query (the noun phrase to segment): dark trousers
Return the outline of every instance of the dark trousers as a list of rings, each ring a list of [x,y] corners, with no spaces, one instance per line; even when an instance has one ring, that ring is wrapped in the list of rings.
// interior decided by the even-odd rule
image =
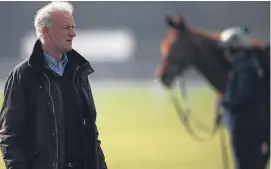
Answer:
[[[263,154],[263,158],[265,166],[266,168],[270,158],[270,125],[269,125],[265,128],[267,129],[263,134],[263,140],[266,144],[267,142],[268,148],[268,150],[266,154]]]
[[[263,140],[258,137],[253,136],[251,133],[247,132],[244,132],[240,133],[233,133],[232,136],[232,145],[234,150],[236,161],[236,169],[264,169],[265,167],[263,155],[261,149],[262,141]]]
[[[242,120],[238,121],[233,121],[232,118],[231,114],[229,112],[225,112],[224,122],[226,125],[229,131],[229,133],[231,137],[232,149],[235,169],[263,169],[266,167],[269,160],[270,154],[270,130],[269,125],[263,129],[261,130],[255,130],[255,128],[254,127],[250,128],[236,129],[242,122]],[[261,150],[261,145],[265,142],[268,144],[268,152],[264,155]],[[238,123],[240,124],[235,124]]]

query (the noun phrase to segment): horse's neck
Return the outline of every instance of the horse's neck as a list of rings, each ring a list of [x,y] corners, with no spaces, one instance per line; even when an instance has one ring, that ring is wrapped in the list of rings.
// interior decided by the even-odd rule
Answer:
[[[197,46],[197,53],[195,61],[195,65],[199,70],[206,78],[212,85],[216,90],[223,93],[226,83],[228,76],[228,72],[230,68],[230,64],[227,61],[224,56],[223,50],[219,48],[216,41],[205,36],[201,35],[195,35],[195,42]]]

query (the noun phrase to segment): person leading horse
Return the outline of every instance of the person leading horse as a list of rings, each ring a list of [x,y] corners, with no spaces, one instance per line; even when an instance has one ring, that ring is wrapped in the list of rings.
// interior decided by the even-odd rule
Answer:
[[[248,29],[237,27],[227,29],[221,33],[220,40],[221,45],[225,48],[225,55],[229,61],[233,63],[233,67],[229,73],[229,77],[224,94],[221,100],[221,104],[229,116],[231,123],[230,131],[231,133],[231,140],[235,157],[236,169],[265,169],[264,159],[262,157],[262,147],[264,143],[263,133],[270,132],[267,127],[270,123],[268,115],[263,110],[268,108],[266,103],[269,99],[266,90],[267,86],[264,82],[264,71],[257,59],[250,44],[248,36]]]

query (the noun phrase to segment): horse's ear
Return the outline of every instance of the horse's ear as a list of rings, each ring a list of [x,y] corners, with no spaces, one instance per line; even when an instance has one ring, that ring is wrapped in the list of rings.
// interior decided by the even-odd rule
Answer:
[[[182,14],[180,13],[178,13],[179,26],[177,27],[182,31],[186,31],[187,29],[186,21],[185,20]]]
[[[171,27],[173,24],[173,23],[171,18],[168,14],[165,19],[166,25]]]
[[[166,25],[170,27],[171,28],[176,29],[183,32],[187,30],[185,23],[183,19],[183,16],[181,20],[178,16],[177,20],[177,22],[175,17],[175,20],[171,18],[171,17],[167,15],[166,18]]]
[[[167,15],[165,21],[166,21],[166,25],[170,27],[174,27],[175,25],[174,21],[171,19],[171,17]]]

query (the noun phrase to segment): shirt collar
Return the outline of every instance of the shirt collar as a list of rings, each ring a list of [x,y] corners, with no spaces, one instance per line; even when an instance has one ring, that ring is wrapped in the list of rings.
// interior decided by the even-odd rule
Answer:
[[[50,55],[48,53],[44,52],[45,58],[46,56],[46,61],[49,62],[51,63],[49,64],[60,65],[65,65],[68,60],[66,53],[63,53],[63,55],[60,62],[59,63],[54,59],[56,58],[54,58]]]
[[[45,64],[45,68],[50,69],[59,75],[62,76],[64,72],[64,70],[67,64],[68,60],[67,55],[64,53],[62,58],[60,62],[59,63],[51,56],[47,53],[44,52]]]

